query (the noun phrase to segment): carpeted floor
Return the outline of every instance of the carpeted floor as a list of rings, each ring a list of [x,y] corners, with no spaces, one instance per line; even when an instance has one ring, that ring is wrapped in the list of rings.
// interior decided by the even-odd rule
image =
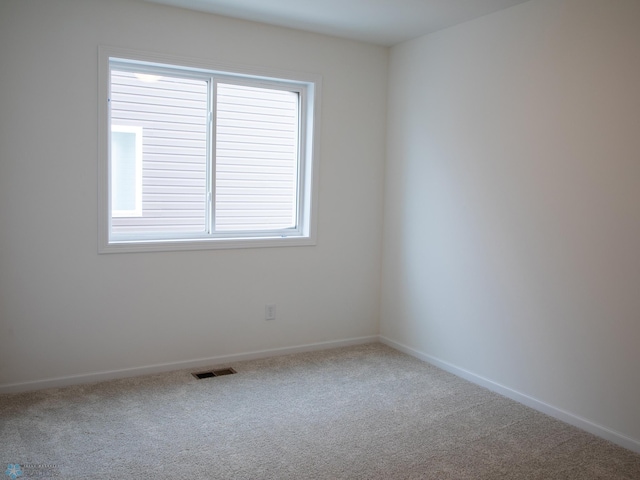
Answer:
[[[640,456],[380,344],[360,346],[234,363],[238,374],[198,380],[185,371],[26,393],[0,396],[0,476],[8,464],[19,464],[24,478],[116,479],[440,479],[640,479]]]

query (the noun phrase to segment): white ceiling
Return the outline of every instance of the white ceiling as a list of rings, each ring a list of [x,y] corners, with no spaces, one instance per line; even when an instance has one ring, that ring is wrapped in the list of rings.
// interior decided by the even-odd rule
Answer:
[[[343,37],[388,46],[417,37],[506,8],[522,3],[528,0],[145,0],[151,2],[174,6],[226,16]]]

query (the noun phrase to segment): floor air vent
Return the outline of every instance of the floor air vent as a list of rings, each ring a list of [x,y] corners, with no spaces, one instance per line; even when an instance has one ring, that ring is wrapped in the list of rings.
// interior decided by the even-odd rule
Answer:
[[[233,374],[237,372],[232,368],[225,368],[223,369],[211,370],[207,371],[192,373],[193,376],[198,379],[202,379]]]

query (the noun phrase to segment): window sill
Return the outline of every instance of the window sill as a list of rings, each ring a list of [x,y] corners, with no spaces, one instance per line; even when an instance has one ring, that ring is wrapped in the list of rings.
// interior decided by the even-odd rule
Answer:
[[[187,240],[176,240],[132,241],[110,242],[104,245],[100,245],[99,250],[99,254],[146,252],[155,252],[203,250],[254,248],[283,247],[302,246],[309,246],[317,244],[315,238],[298,236],[296,237],[231,238],[221,238],[200,240],[185,239]]]

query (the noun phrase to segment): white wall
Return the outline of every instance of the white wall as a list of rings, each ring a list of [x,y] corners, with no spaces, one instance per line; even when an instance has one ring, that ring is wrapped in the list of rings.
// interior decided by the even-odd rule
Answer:
[[[529,2],[395,47],[391,51],[381,325],[381,335],[416,351],[533,398],[614,433],[633,448],[640,448],[640,47],[640,3],[636,0],[533,0]]]
[[[345,40],[139,2],[116,0],[1,0],[0,5],[0,342],[0,386],[71,376],[377,335],[381,260],[382,199],[385,144],[388,49]],[[320,197],[317,247],[304,247],[107,255],[97,255],[97,51],[100,44],[208,59],[216,61],[322,74],[323,78]],[[278,319],[270,323],[264,320],[265,303],[276,303]]]

